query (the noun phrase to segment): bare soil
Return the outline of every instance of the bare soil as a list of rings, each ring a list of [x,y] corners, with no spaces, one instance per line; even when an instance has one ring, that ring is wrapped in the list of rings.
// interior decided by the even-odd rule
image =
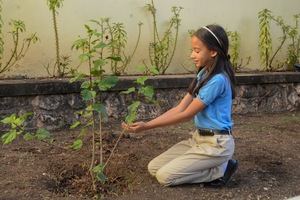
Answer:
[[[187,185],[172,187],[162,187],[147,171],[147,165],[150,160],[176,143],[189,137],[188,133],[194,129],[192,122],[175,126],[148,131],[137,135],[123,137],[116,152],[106,170],[109,180],[105,185],[97,184],[97,194],[91,188],[90,176],[87,172],[90,164],[91,155],[88,141],[80,151],[74,151],[66,149],[76,137],[79,131],[65,131],[53,133],[55,141],[52,145],[38,141],[27,142],[20,139],[9,145],[2,145],[0,152],[0,200],[45,199],[106,199],[141,200],[152,199],[157,200],[206,199],[286,199],[300,194],[300,111],[291,113],[243,115],[234,115],[235,126],[234,132],[236,147],[234,158],[238,160],[240,164],[237,172],[229,183],[224,188],[206,188],[201,184]],[[104,128],[105,135],[105,154],[107,157],[120,131],[120,126],[117,122]]]

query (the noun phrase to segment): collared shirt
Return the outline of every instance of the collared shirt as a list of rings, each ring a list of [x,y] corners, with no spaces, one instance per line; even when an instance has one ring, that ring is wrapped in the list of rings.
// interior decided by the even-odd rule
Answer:
[[[200,112],[195,115],[194,120],[195,124],[197,128],[207,129],[224,130],[228,130],[232,129],[233,124],[231,116],[232,104],[232,94],[230,82],[229,78],[225,74],[221,73],[215,75],[200,89],[196,98],[197,98],[201,101],[206,105],[204,109]],[[198,81],[202,79],[205,73],[205,69],[203,69],[197,74]]]

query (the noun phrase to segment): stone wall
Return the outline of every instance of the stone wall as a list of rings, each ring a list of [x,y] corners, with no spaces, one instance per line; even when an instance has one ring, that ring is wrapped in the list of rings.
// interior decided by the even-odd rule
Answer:
[[[233,104],[233,113],[238,114],[243,114],[257,112],[262,112],[267,113],[278,112],[299,110],[300,106],[300,83],[288,83],[286,84],[267,84],[245,85],[240,85],[236,88],[237,94]]]
[[[33,112],[34,114],[28,121],[27,127],[32,128],[43,127],[49,130],[55,130],[68,128],[79,116],[75,113],[85,107],[84,103],[80,96],[80,83],[70,84],[65,80],[32,80],[12,81],[4,80],[0,82],[0,119],[13,113],[18,113]],[[265,75],[237,75],[238,84],[236,88],[237,94],[233,104],[233,113],[240,114],[263,112],[271,113],[276,112],[300,110],[300,73],[292,74],[274,74]],[[154,86],[156,93],[157,105],[142,104],[138,114],[138,119],[146,119],[155,117],[164,112],[178,103],[186,93],[186,87],[193,77],[192,75],[181,76],[177,75],[175,76],[154,77],[147,82]],[[135,97],[132,95],[127,95],[119,94],[120,90],[125,90],[132,86],[135,77],[125,77],[120,80],[117,86],[110,91],[105,93],[101,97],[106,106],[110,120],[121,121],[125,116],[127,112],[127,107]],[[0,125],[0,130],[5,130],[5,126]]]

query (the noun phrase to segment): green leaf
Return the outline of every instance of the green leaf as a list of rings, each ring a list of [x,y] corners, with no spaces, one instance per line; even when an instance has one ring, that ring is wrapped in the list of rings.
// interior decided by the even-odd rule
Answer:
[[[92,170],[95,174],[96,179],[102,183],[103,185],[108,179],[104,173],[104,165],[100,164],[99,164],[92,169]]]
[[[145,85],[145,81],[149,78],[145,76],[143,76],[138,78],[136,79],[138,80],[134,81],[140,85]]]
[[[88,105],[85,109],[86,112],[92,112],[93,110],[93,105],[89,104],[91,105]]]
[[[72,149],[77,150],[81,149],[83,145],[83,141],[80,139],[76,139],[78,140],[75,140],[71,146]]]
[[[103,104],[95,103],[93,106],[93,110],[99,113],[106,113],[106,109],[104,105]]]
[[[74,129],[78,127],[80,124],[81,126],[81,122],[79,121],[77,121],[71,125],[70,128],[70,129]]]
[[[15,34],[18,32],[22,32],[26,31],[25,23],[21,20],[10,20],[12,21],[8,24],[11,25],[13,30],[11,31]]]
[[[101,25],[99,21],[94,19],[88,21],[95,23],[99,25]]]
[[[158,71],[157,67],[153,66],[149,68],[149,71],[154,75],[158,75],[159,73],[159,69]]]
[[[101,48],[102,49],[108,46],[108,45],[103,42],[100,42],[100,43],[94,46],[94,48]]]
[[[99,68],[100,66],[104,66],[106,63],[107,62],[103,59],[98,59],[93,61],[94,65],[94,67]]]
[[[43,140],[48,139],[50,138],[50,134],[49,131],[43,128],[39,128],[36,133],[35,136],[37,140]]]
[[[89,90],[85,89],[81,91],[81,95],[84,100],[87,101],[92,99],[96,97],[96,92],[94,91]]]
[[[82,90],[83,89],[87,89],[90,88],[90,84],[91,86],[90,81],[84,81],[81,85]]]
[[[105,71],[104,69],[103,71],[103,67],[106,63],[107,62],[103,59],[100,59],[93,61],[93,65],[94,64],[92,68],[91,73],[94,76],[98,76],[102,75]]]
[[[95,121],[91,120],[87,122],[84,127],[85,127],[85,128],[93,125],[95,123],[93,122]]]
[[[95,103],[93,106],[93,110],[99,113],[100,115],[101,113],[101,116],[105,119],[107,119],[108,118],[107,111],[104,105],[103,104]]]
[[[34,140],[35,138],[35,136],[31,133],[26,133],[23,137],[23,139],[27,141]]]
[[[5,134],[1,136],[3,144],[9,144],[16,139],[16,138],[18,134],[16,130],[14,129],[11,130]]]
[[[84,54],[79,55],[79,58],[81,62],[86,62],[84,61],[90,60],[88,59],[92,56],[88,53],[84,53]]]
[[[79,38],[81,39],[76,40],[73,44],[71,48],[73,50],[75,48],[77,50],[81,48],[82,49],[86,48],[84,47],[88,45],[88,40],[86,39]]]
[[[129,88],[125,91],[122,91],[121,94],[129,94],[135,92],[136,88],[135,87],[131,87]]]
[[[7,117],[6,117],[0,121],[3,123],[6,124],[13,124],[16,118],[16,114],[15,113]]]
[[[117,84],[118,80],[118,77],[114,76],[108,76],[103,79],[99,81],[98,86],[101,91],[105,91],[113,87]]]
[[[93,31],[92,30],[89,25],[85,24],[84,25],[85,29],[89,32]]]
[[[130,124],[134,121],[136,120],[137,112],[137,110],[141,103],[140,101],[135,101],[130,105],[128,107],[128,114],[125,119],[125,122],[129,124]]]
[[[139,93],[143,95],[149,100],[151,101],[153,98],[154,94],[154,90],[152,86],[143,86],[145,87],[141,87],[139,90]]]
[[[68,81],[71,83],[75,82],[79,80],[82,80],[84,78],[85,74],[79,73],[75,73],[73,78],[72,78]]]
[[[26,120],[29,116],[33,115],[33,112],[29,112],[25,113],[19,117],[24,121],[22,122],[26,121]]]
[[[19,118],[21,117],[16,117],[14,121],[13,120],[13,124],[11,124],[12,128],[14,128],[21,127],[24,122],[24,119]]]

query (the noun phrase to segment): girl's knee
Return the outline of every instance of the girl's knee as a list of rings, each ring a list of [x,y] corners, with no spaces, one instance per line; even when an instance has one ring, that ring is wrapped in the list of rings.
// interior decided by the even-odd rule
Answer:
[[[171,179],[171,174],[169,173],[167,169],[166,169],[162,166],[160,166],[156,161],[155,163],[155,159],[148,163],[148,170],[150,174],[156,178],[161,185],[166,186],[170,186],[172,183],[170,177]]]
[[[159,183],[164,186],[169,186],[173,185],[174,179],[173,181],[172,175],[173,174],[171,174],[167,171],[162,168],[160,169],[156,172],[156,178]]]
[[[155,168],[155,165],[153,161],[153,160],[149,162],[148,165],[148,170],[151,175],[155,177],[156,175],[157,170],[158,170],[156,166]]]

